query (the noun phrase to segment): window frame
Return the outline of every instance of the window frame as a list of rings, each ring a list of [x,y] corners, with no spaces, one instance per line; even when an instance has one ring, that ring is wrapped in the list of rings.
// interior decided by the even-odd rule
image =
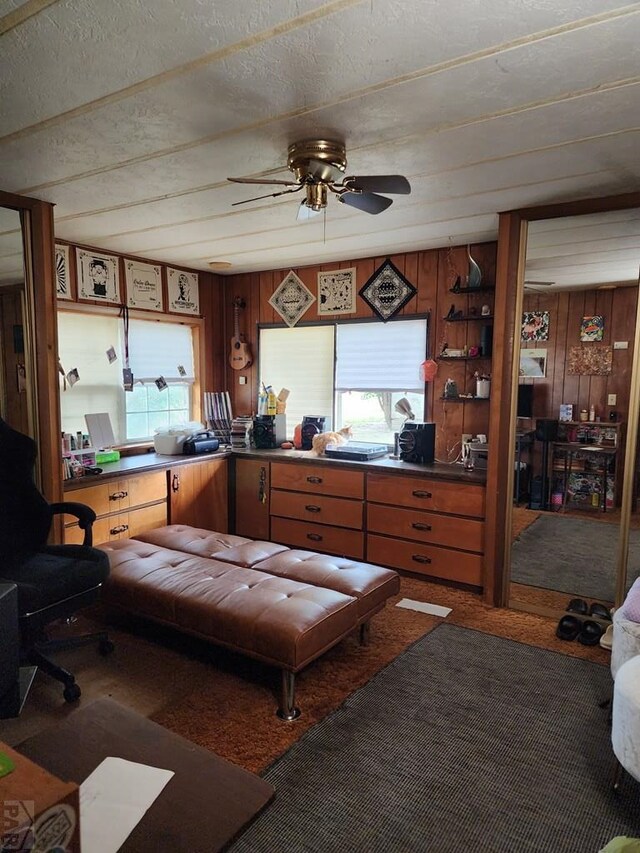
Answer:
[[[173,323],[190,327],[192,332],[194,363],[194,380],[191,384],[190,402],[191,408],[191,420],[202,422],[203,410],[202,406],[204,378],[206,374],[206,365],[204,341],[205,322],[204,318],[179,316],[156,312],[152,313],[141,310],[129,309],[129,318],[133,319],[159,323]],[[109,316],[120,318],[121,306],[111,306],[68,302],[64,304],[58,302],[56,313],[68,313],[103,316]],[[146,446],[152,446],[153,438],[125,440],[119,443],[117,447]],[[58,353],[57,330],[57,319],[56,322],[56,358]],[[124,427],[126,435],[126,423]]]
[[[382,320],[376,317],[350,317],[330,320],[324,320],[318,319],[297,323],[295,327],[330,326],[334,328],[333,381],[332,420],[336,418],[336,399],[337,395],[336,386],[337,351],[335,330],[338,325],[358,324],[377,324],[384,325]],[[430,349],[431,311],[412,314],[402,315],[386,322],[391,323],[399,323],[414,320],[426,320],[425,360],[429,358]],[[256,361],[257,376],[256,380],[259,384],[261,369],[261,357],[260,334],[263,329],[285,329],[289,327],[284,323],[257,323],[258,357]],[[427,383],[424,383],[425,387],[422,420],[426,421],[429,407],[429,397],[426,387]]]

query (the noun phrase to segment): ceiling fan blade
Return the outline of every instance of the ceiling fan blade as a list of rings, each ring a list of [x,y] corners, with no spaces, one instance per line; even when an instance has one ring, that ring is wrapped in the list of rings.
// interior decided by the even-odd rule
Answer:
[[[377,214],[387,209],[393,202],[393,200],[377,194],[366,192],[359,193],[351,192],[346,192],[338,196],[338,200],[347,205],[371,214]]]
[[[408,180],[403,175],[373,175],[371,176],[351,176],[344,179],[343,184],[348,187],[362,190],[366,192],[374,192],[397,194],[411,194],[411,187]]]
[[[302,185],[298,186],[296,184],[295,188],[267,194],[233,203],[232,202],[232,206],[237,206],[254,201],[263,199],[267,198],[276,197],[286,194],[298,192],[302,189]]]
[[[268,184],[288,186],[298,186],[298,182],[291,181],[263,179],[241,178],[228,177],[227,180],[232,182],[244,184]]]
[[[300,202],[297,214],[297,221],[307,221],[312,218],[321,213],[321,210],[315,210],[307,205],[304,200]]]

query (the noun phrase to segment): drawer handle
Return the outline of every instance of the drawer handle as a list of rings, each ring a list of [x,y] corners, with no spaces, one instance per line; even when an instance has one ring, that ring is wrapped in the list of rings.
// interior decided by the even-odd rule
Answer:
[[[432,493],[427,491],[421,490],[413,490],[412,495],[418,498],[425,498],[427,499],[432,498]]]
[[[321,484],[323,481],[321,477],[315,476],[309,476],[306,478],[307,482],[314,484]]]
[[[122,524],[110,529],[110,534],[114,535],[117,534],[127,531],[130,527],[126,524]]]
[[[128,491],[123,490],[121,491],[115,492],[109,495],[109,500],[114,501],[121,500],[128,496]]]
[[[322,535],[315,533],[308,533],[307,536],[308,539],[314,541],[319,542],[323,539]]]
[[[424,555],[422,555],[416,554],[412,555],[412,560],[418,563],[425,564],[430,564],[431,562],[431,558],[423,556]]]
[[[430,524],[415,522],[411,525],[413,529],[421,531],[432,531],[432,527]]]
[[[314,505],[305,505],[305,509],[310,512],[313,513],[320,513],[321,511],[321,507]]]

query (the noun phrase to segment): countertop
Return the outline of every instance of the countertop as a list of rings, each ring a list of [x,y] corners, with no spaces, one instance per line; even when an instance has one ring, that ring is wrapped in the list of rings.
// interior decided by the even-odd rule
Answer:
[[[117,461],[101,465],[102,473],[64,481],[63,485],[65,492],[94,485],[116,478],[192,464],[208,460],[234,457],[260,459],[272,462],[280,461],[287,462],[302,461],[306,464],[312,464],[322,466],[343,467],[375,473],[389,473],[432,478],[479,485],[484,485],[486,481],[486,470],[478,469],[467,471],[459,464],[434,463],[429,465],[410,463],[385,457],[369,461],[338,460],[314,456],[311,452],[277,449],[272,450],[244,449],[232,449],[228,448],[212,453],[193,456],[175,456],[163,455],[153,452],[124,457]]]

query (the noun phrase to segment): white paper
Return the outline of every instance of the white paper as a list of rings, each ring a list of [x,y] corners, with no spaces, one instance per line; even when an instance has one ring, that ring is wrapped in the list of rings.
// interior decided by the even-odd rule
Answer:
[[[80,786],[80,813],[81,847],[91,853],[116,853],[172,777],[175,772],[156,768],[118,758],[107,757]]]
[[[452,608],[446,607],[439,605],[407,599],[402,599],[396,606],[417,611],[436,616],[446,617],[452,612]]]

